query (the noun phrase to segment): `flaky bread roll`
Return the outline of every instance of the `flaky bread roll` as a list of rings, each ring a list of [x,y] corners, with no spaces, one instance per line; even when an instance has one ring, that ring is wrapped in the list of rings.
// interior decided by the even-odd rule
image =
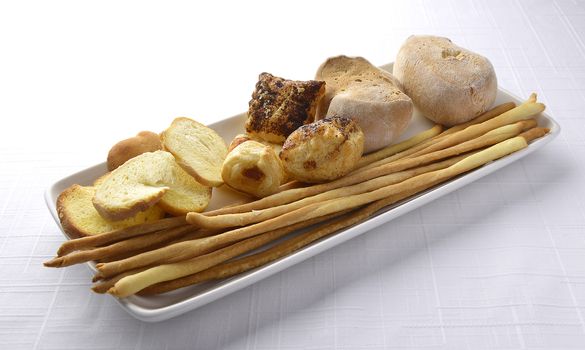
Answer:
[[[233,188],[242,192],[258,197],[265,197],[276,192],[283,181],[284,177],[284,169],[278,156],[272,147],[240,136],[234,140],[236,145],[234,147],[230,146],[231,150],[226,157],[222,165],[221,174],[224,182]]]
[[[287,174],[293,179],[304,182],[315,183],[336,179],[350,172],[362,156],[364,145],[364,134],[354,119],[343,117],[334,117],[320,120],[301,127],[294,132],[287,138],[279,155]]]

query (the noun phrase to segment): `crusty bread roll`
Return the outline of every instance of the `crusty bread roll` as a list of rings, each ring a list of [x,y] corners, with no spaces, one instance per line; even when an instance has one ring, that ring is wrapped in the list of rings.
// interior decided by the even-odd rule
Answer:
[[[221,167],[227,153],[227,147],[223,139],[212,129],[191,119],[184,117],[180,117],[173,120],[171,124],[161,135],[161,141],[165,150],[173,154],[178,164],[200,183],[207,186],[218,187],[222,185],[223,181],[221,177]]]
[[[222,177],[225,183],[235,189],[257,197],[265,197],[274,193],[277,191],[284,178],[284,170],[281,162],[278,156],[271,146],[265,145],[259,142],[241,137],[235,139],[237,145],[228,153],[222,167]]]
[[[304,182],[315,183],[336,179],[350,172],[356,165],[363,153],[364,135],[356,121],[351,118],[343,117],[333,117],[317,121],[299,128],[290,135],[285,142],[279,156],[288,175],[293,179]]]
[[[497,92],[497,80],[493,67],[487,58],[453,44],[448,38],[429,36],[410,36],[399,50],[393,69],[393,73],[401,82],[405,92],[411,97],[415,104],[426,117],[437,123],[450,126],[466,122],[489,109],[495,100]]]
[[[143,153],[148,152],[152,152],[163,149],[160,140],[159,135],[153,132],[147,131],[141,131],[135,136],[121,141],[114,145],[109,152],[107,158],[107,166],[109,171],[112,171],[130,159]]]
[[[248,117],[245,124],[246,131],[249,135],[269,142],[282,144],[289,135],[300,126],[313,122],[318,102],[325,92],[325,83],[321,81],[293,81],[274,76],[268,73],[261,73],[249,104]]]
[[[82,186],[74,184],[62,192],[57,199],[56,207],[59,218],[64,231],[72,237],[79,237],[95,235],[144,223],[156,221],[164,217],[164,211],[157,205],[151,207],[145,211],[139,212],[134,216],[120,221],[112,221],[104,219],[96,210],[92,204],[92,199],[95,193],[95,187],[91,186]]]
[[[357,121],[365,136],[364,153],[368,153],[389,145],[397,139],[406,128],[412,117],[413,105],[411,99],[401,91],[400,83],[391,74],[376,67],[362,57],[337,56],[328,59],[320,66],[316,74],[316,79],[326,81],[326,92],[317,109],[317,119],[334,116],[350,117]]]
[[[120,220],[128,218],[157,204],[167,212],[176,215],[182,215],[192,211],[203,211],[208,204],[211,197],[211,188],[202,185],[178,165],[171,153],[163,151],[144,153],[129,160],[106,176],[101,183],[96,186],[96,190],[92,200],[95,208],[101,216],[108,220]]]

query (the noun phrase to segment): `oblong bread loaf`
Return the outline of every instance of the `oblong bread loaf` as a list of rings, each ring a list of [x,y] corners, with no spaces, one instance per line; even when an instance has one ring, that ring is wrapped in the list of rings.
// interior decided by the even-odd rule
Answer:
[[[378,68],[362,57],[337,56],[328,59],[318,69],[316,79],[326,81],[326,92],[318,107],[317,118],[321,119],[335,116],[352,118],[358,123],[365,136],[364,153],[368,153],[387,146],[395,141],[404,131],[412,118],[413,106],[411,99],[402,91],[399,81],[389,73]]]

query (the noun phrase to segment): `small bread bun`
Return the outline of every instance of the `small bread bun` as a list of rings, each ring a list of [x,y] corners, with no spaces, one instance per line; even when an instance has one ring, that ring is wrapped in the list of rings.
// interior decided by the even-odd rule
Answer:
[[[401,82],[405,91],[412,99],[414,103],[426,117],[435,122],[447,126],[451,126],[469,121],[490,108],[495,100],[497,92],[497,81],[494,68],[487,58],[453,44],[448,38],[429,36],[410,36],[400,49],[393,67],[393,73]]]
[[[284,170],[280,160],[272,147],[263,144],[240,136],[235,139],[231,144],[238,143],[231,149],[223,163],[221,173],[224,182],[235,189],[257,197],[264,197],[275,193],[278,189],[284,178]]]
[[[123,164],[128,160],[146,152],[152,152],[163,149],[162,148],[161,142],[158,134],[148,131],[141,131],[135,136],[121,141],[114,145],[109,152],[107,158],[107,166],[109,171],[111,171]]]
[[[336,179],[350,172],[357,163],[362,155],[364,146],[364,134],[357,123],[353,119],[345,117],[333,117],[323,119],[301,127],[292,133],[286,140],[280,153],[280,158],[287,173],[296,180],[304,182],[315,183]]]

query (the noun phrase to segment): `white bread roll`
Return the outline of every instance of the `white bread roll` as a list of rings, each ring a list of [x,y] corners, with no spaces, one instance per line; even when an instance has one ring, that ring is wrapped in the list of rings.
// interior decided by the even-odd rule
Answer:
[[[469,121],[489,109],[495,100],[497,92],[497,80],[493,67],[487,58],[453,44],[449,39],[435,36],[410,36],[399,50],[393,69],[394,76],[399,79],[406,93],[425,116],[433,121],[447,126],[451,126]]]
[[[365,136],[364,153],[368,153],[384,147],[395,141],[406,128],[412,117],[413,105],[411,99],[401,91],[400,83],[391,74],[376,67],[362,57],[337,56],[330,58],[320,66],[316,75],[316,80],[322,80],[326,82],[326,94],[318,106],[317,119],[336,116],[352,118],[358,123]]]

